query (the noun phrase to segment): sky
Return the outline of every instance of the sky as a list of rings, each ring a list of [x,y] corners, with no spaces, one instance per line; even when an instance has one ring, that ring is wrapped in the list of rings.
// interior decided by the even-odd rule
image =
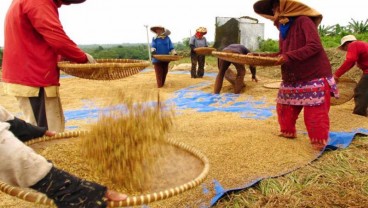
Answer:
[[[215,37],[215,29],[216,17],[231,17],[238,18],[242,16],[248,16],[259,19],[259,23],[264,23],[265,31],[264,38],[278,39],[278,30],[273,26],[272,22],[254,13],[253,8],[253,4],[258,0],[228,0],[224,1],[196,0],[163,0],[159,1],[143,0],[87,0],[85,3],[66,6],[62,6],[59,10],[59,16],[65,31],[70,38],[79,45],[92,44],[111,44],[134,43],[147,43],[147,30],[149,42],[154,35],[149,29],[153,25],[161,25],[167,28],[171,31],[170,39],[174,42],[180,42],[185,38],[189,37],[195,33],[196,28],[203,26],[209,29],[206,37],[209,41],[213,41]],[[339,24],[346,27],[353,18],[356,21],[364,21],[368,19],[368,15],[367,11],[368,5],[368,0],[351,0],[347,1],[337,0],[301,0],[324,15],[321,25],[329,26]],[[7,10],[12,0],[0,0],[0,47],[4,46],[4,21]]]

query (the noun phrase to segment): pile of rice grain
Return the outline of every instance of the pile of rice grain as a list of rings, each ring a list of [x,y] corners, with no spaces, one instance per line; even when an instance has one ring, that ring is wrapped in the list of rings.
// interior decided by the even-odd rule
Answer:
[[[163,154],[161,146],[165,139],[165,135],[169,130],[172,125],[172,111],[163,109],[166,107],[158,100],[149,104],[145,103],[137,103],[121,94],[114,97],[119,99],[120,105],[111,107],[109,111],[101,113],[97,122],[90,127],[90,131],[82,140],[80,149],[82,155],[86,160],[87,164],[94,168],[97,175],[104,175],[114,183],[123,187],[129,190],[142,191],[148,188],[144,184],[149,184],[150,176],[155,170],[155,163],[157,158]]]

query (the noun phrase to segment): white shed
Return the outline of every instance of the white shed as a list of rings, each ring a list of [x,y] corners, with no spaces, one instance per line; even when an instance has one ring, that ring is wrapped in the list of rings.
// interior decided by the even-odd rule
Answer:
[[[216,21],[215,40],[214,47],[220,50],[230,44],[236,43],[241,44],[248,48],[249,50],[254,51],[259,49],[259,39],[264,39],[264,23],[258,23],[257,19],[246,16],[238,18],[228,17],[216,17]]]

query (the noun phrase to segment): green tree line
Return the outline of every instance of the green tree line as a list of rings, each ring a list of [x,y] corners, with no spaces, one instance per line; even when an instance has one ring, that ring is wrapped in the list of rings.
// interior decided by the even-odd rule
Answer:
[[[358,21],[351,19],[347,26],[341,26],[340,24],[336,24],[331,26],[319,25],[318,32],[321,38],[322,43],[325,48],[334,48],[339,46],[341,38],[346,35],[351,34],[355,35],[358,40],[368,41],[368,19],[364,21]],[[265,40],[259,39],[260,47],[259,51],[268,52],[278,52],[278,41],[270,39]]]
[[[86,52],[92,55],[94,58],[99,59],[103,59],[107,58],[118,59],[122,58],[125,59],[133,59],[148,60],[149,58],[148,50],[150,50],[147,45],[148,44],[127,44],[125,45],[120,45],[109,47],[104,48],[103,46],[97,46],[93,48],[89,47],[85,47],[81,46],[82,49]],[[184,43],[178,42],[180,43],[173,44],[175,45],[175,49],[178,51],[179,55],[184,55],[189,54],[189,45],[186,46]]]
[[[348,25],[344,26],[337,24],[330,26],[321,25],[317,28],[322,41],[323,46],[326,48],[333,48],[339,46],[342,37],[348,34],[352,34],[356,36],[358,40],[368,41],[368,19],[364,21],[357,21],[352,18]],[[148,53],[149,48],[148,48],[147,44],[123,44],[119,45],[115,45],[103,46],[99,45],[93,46],[81,46],[82,49],[97,59],[108,58],[117,59],[121,58],[128,59],[132,59],[149,60]],[[259,51],[262,52],[278,52],[278,40],[266,39],[268,40],[259,39],[260,46]],[[189,46],[189,37],[182,39],[182,42],[175,43],[175,48],[179,55],[185,56],[189,56],[190,49]],[[3,49],[0,48],[0,67],[2,62]]]

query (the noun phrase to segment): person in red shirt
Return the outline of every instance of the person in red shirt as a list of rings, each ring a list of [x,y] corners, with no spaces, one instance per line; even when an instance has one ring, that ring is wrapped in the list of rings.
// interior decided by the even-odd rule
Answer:
[[[304,120],[310,141],[314,149],[319,150],[323,150],[328,141],[330,124],[329,120],[330,98],[331,94],[338,96],[335,80],[334,80],[330,63],[326,53],[321,43],[317,28],[322,19],[322,15],[317,11],[298,1],[288,0],[259,0],[254,5],[254,11],[258,14],[273,21],[280,32],[279,41],[279,52],[268,56],[278,57],[277,65],[281,65],[282,82],[278,94],[276,107],[280,128],[281,136],[288,138],[293,138],[297,137],[296,126],[296,121],[303,108],[304,110]]]
[[[50,130],[58,132],[62,132],[65,128],[64,117],[59,94],[59,77],[60,73],[57,67],[57,63],[60,56],[77,63],[95,62],[92,56],[82,51],[66,34],[59,19],[58,8],[65,5],[81,3],[86,0],[13,0],[6,15],[4,31],[5,43],[4,41],[3,61],[2,65],[3,69],[2,78],[5,94],[15,96],[24,115],[26,121],[37,126],[45,127]]]
[[[365,116],[367,117],[368,101],[368,42],[358,41],[354,35],[346,35],[341,40],[341,45],[338,47],[339,49],[347,52],[345,61],[343,63],[334,73],[334,78],[337,80],[345,73],[351,69],[355,64],[361,69],[363,73],[359,82],[354,90],[354,96],[355,106],[353,112],[355,114]]]

